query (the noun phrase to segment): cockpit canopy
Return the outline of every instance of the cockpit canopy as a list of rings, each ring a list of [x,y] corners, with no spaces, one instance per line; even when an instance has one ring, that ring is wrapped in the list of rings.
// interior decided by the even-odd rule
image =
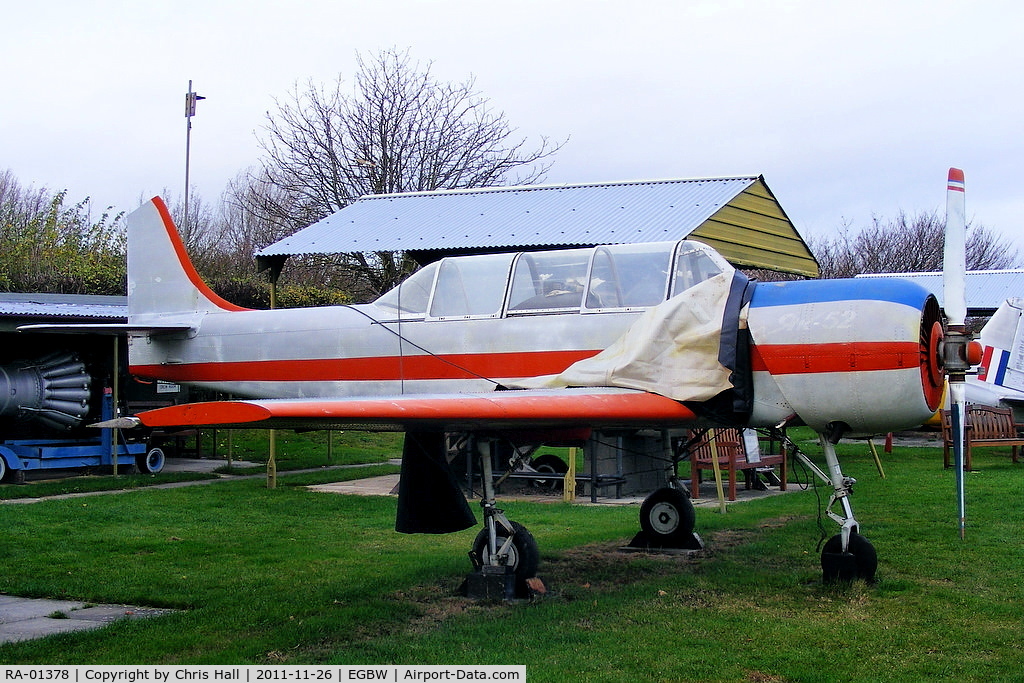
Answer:
[[[655,305],[732,267],[716,251],[701,243],[684,239],[678,242],[608,245],[587,248],[451,257],[429,264],[375,301],[376,306],[396,316],[434,319],[492,317],[561,313],[641,310]]]

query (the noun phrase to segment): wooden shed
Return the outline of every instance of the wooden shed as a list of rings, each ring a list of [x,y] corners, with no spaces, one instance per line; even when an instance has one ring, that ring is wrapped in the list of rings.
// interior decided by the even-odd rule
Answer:
[[[257,256],[268,265],[292,255],[355,252],[404,251],[423,264],[447,255],[573,246],[668,241],[690,237],[708,243],[737,267],[778,271],[806,277],[818,277],[818,265],[808,247],[760,175],[730,178],[686,179],[567,185],[545,185],[373,195],[367,195],[337,212],[260,251]]]

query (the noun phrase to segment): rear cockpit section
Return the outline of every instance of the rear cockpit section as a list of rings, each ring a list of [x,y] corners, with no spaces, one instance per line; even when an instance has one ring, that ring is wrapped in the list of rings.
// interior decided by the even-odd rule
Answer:
[[[410,319],[460,319],[564,313],[589,313],[646,310],[732,267],[718,254],[702,243],[685,240],[676,242],[606,245],[589,248],[451,257],[428,265],[376,301],[376,306],[397,318]]]
[[[509,315],[514,315],[549,312],[579,311],[587,285],[587,273],[594,249],[572,249],[558,251],[525,253],[518,254],[511,282],[511,290],[507,308]]]

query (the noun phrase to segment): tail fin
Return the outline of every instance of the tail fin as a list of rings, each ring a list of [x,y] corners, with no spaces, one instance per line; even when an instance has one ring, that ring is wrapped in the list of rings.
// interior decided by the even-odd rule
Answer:
[[[212,291],[201,279],[190,260],[163,199],[155,197],[128,216],[128,289],[129,317],[134,321],[147,316],[189,313],[246,310],[224,300]]]
[[[983,350],[982,362],[979,368],[978,380],[1024,392],[1024,325],[1024,299],[1014,298],[1005,301],[981,331],[980,340]]]

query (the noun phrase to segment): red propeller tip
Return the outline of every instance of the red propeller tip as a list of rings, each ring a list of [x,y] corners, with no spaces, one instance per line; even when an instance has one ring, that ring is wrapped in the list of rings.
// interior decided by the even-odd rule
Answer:
[[[965,182],[963,170],[956,168],[950,168],[948,175],[948,189],[951,190],[964,191],[964,184]]]

